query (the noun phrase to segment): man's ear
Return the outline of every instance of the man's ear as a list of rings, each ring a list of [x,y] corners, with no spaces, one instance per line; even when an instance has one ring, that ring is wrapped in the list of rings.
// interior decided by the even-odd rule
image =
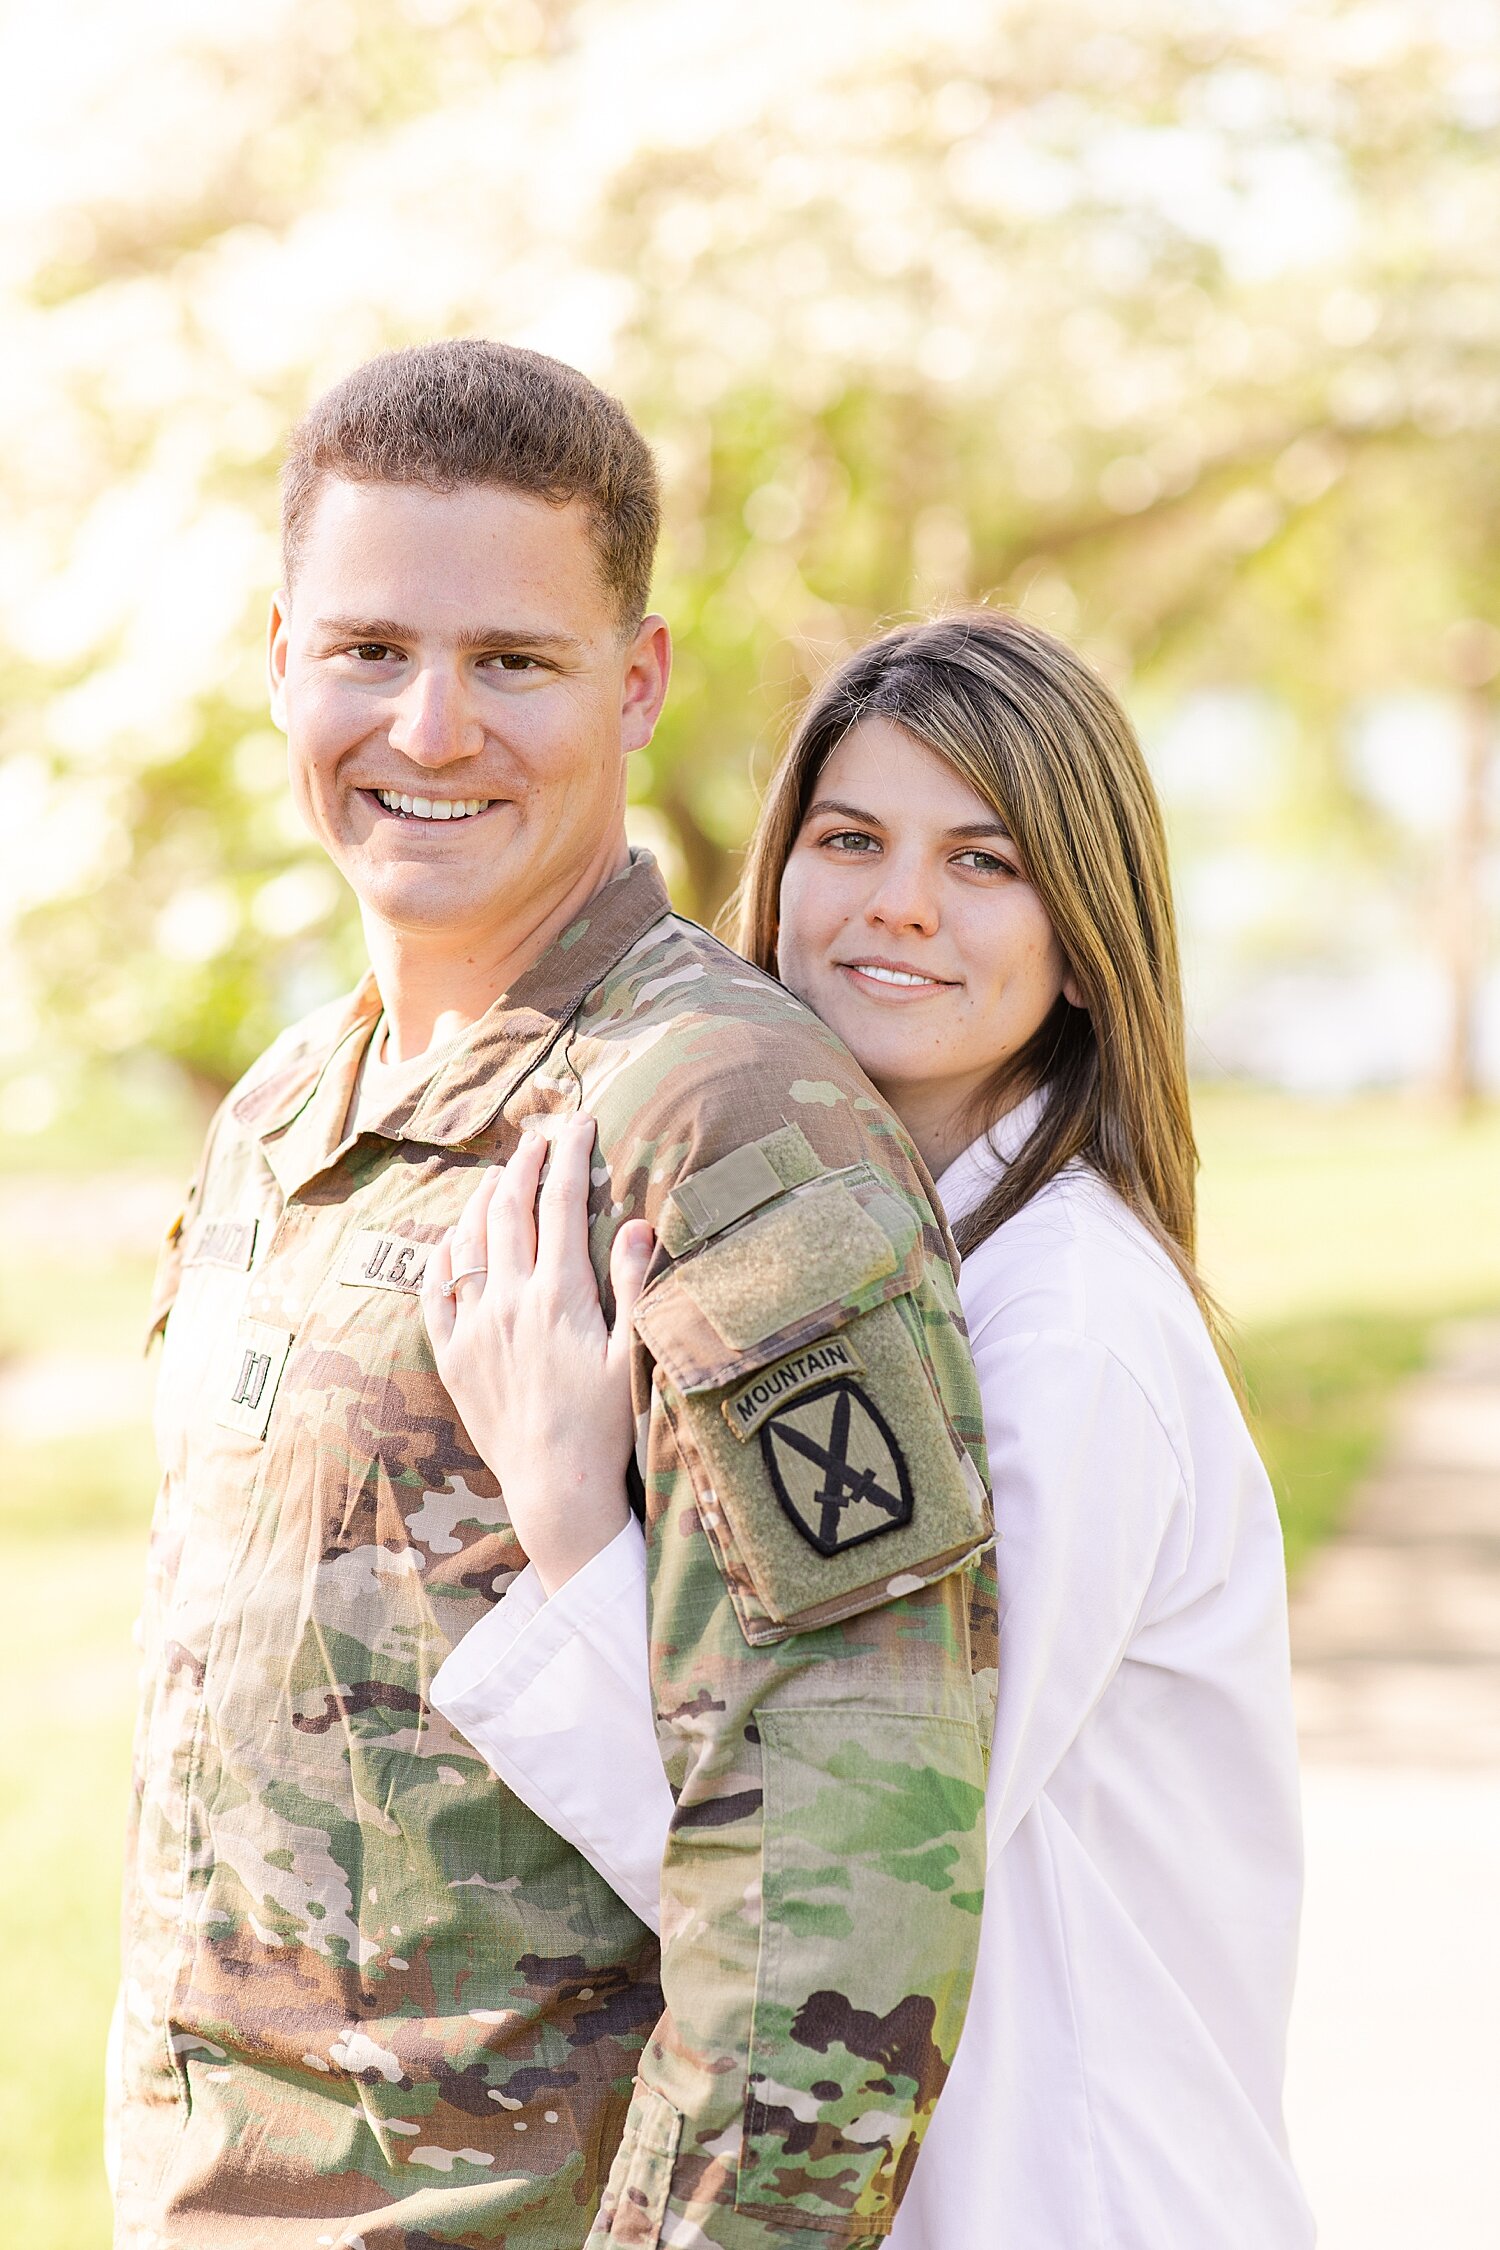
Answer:
[[[268,619],[267,674],[270,710],[273,723],[284,735],[287,731],[285,701],[289,627],[289,600],[284,591],[278,590],[272,598]]]
[[[626,753],[645,747],[651,740],[665,700],[670,676],[672,656],[671,632],[663,616],[652,614],[643,619],[626,649],[622,681],[621,746]]]

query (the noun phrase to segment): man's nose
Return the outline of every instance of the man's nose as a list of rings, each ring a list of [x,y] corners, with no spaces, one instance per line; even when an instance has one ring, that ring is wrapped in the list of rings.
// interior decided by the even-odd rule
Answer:
[[[483,724],[472,709],[462,681],[447,670],[435,666],[420,670],[401,692],[389,733],[391,745],[414,764],[433,769],[476,755],[483,747]]]

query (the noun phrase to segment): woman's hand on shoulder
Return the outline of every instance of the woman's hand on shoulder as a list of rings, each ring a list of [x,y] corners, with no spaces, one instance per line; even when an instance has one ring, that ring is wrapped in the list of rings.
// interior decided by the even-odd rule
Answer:
[[[588,1191],[595,1126],[591,1118],[571,1119],[551,1140],[529,1131],[508,1165],[487,1171],[450,1234],[429,1261],[421,1300],[439,1372],[480,1455],[496,1475],[517,1536],[549,1596],[615,1537],[629,1519],[624,1477],[635,1439],[630,1378],[631,1321],[653,1246],[652,1230],[642,1222],[628,1222],[615,1237],[609,1270],[616,1316],[607,1328],[588,1248]]]

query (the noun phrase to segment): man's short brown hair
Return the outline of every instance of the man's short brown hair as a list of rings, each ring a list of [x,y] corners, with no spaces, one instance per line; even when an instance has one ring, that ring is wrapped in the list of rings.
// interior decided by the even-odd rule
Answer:
[[[627,628],[637,625],[647,609],[659,521],[659,484],[650,450],[622,405],[570,366],[537,352],[481,338],[437,341],[384,354],[357,368],[315,402],[291,433],[282,484],[283,569],[289,589],[322,485],[331,476],[355,483],[419,484],[442,493],[473,484],[506,487],[558,505],[582,501],[602,576]]]

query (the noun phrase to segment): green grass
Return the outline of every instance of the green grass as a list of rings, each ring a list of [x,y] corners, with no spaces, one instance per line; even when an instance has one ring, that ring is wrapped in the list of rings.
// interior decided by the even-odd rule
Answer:
[[[1267,1094],[1209,1089],[1199,1092],[1195,1107],[1202,1162],[1200,1252],[1205,1277],[1234,1319],[1247,1325],[1306,1316],[1377,1311],[1423,1318],[1500,1303],[1500,1105],[1461,1123],[1417,1099],[1385,1098],[1336,1103],[1302,1103]]]
[[[149,1427],[132,1425],[117,1431],[79,1433],[31,1443],[7,1442],[0,1454],[0,1533],[8,1550],[16,1543],[82,1536],[102,1543],[125,1536],[135,1540],[132,1580],[140,1579],[141,1551],[157,1481],[154,1447]]]
[[[0,2016],[10,2032],[0,2059],[0,2242],[37,2250],[106,2250],[110,2223],[98,2152],[101,2053],[115,1974],[119,1852],[135,1681],[130,1639],[155,1472],[145,1429],[0,1441],[0,1538],[4,1543],[10,1627],[0,1648],[0,1691],[11,1721],[0,1744],[0,1925],[8,1939],[0,1972]],[[1293,1565],[1336,1525],[1352,1487],[1379,1447],[1399,1382],[1424,1362],[1436,1324],[1449,1315],[1500,1304],[1500,1113],[1459,1128],[1415,1104],[1387,1100],[1322,1107],[1217,1090],[1201,1097],[1204,1270],[1235,1326],[1256,1428],[1276,1485]],[[108,1256],[81,1264],[75,1255],[30,1259],[0,1318],[0,1350],[138,1350],[150,1261]],[[32,1166],[85,1170],[86,1145],[32,1146]],[[22,1160],[0,1148],[0,1175],[15,1194]],[[182,1148],[157,1153],[154,1168],[168,1175],[184,1170]]]
[[[146,1320],[154,1267],[149,1257],[103,1256],[84,1265],[73,1258],[55,1256],[33,1260],[22,1287],[8,1290],[0,1310],[0,1359],[14,1353],[145,1354]]]
[[[1357,1482],[1379,1451],[1399,1382],[1425,1364],[1443,1320],[1500,1306],[1500,1109],[1458,1122],[1421,1100],[1394,1098],[1312,1105],[1258,1092],[1202,1089],[1195,1104],[1201,1153],[1201,1260],[1205,1277],[1231,1318],[1256,1434],[1276,1489],[1292,1571],[1338,1524]]]
[[[1309,1553],[1337,1527],[1359,1478],[1373,1463],[1384,1437],[1392,1397],[1401,1380],[1426,1364],[1433,1320],[1378,1311],[1255,1324],[1241,1334],[1239,1356],[1255,1435],[1275,1488],[1284,1532],[1289,1573],[1294,1574]]]
[[[136,1668],[129,1632],[140,1575],[140,1537],[70,1535],[7,1552],[7,1630],[0,1665],[9,1720],[0,1738],[0,1924],[6,1932],[0,2004],[5,2034],[0,2070],[0,2240],[27,2250],[104,2250],[110,2239],[108,2201],[99,2153],[102,2055],[117,1967],[117,1899]]]

